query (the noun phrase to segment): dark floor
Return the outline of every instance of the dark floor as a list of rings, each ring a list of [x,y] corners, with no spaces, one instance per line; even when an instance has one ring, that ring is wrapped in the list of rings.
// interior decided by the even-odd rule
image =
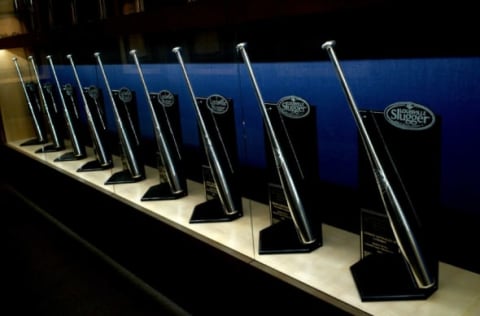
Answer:
[[[0,226],[1,264],[2,310],[10,311],[7,315],[46,315],[50,316],[59,315],[117,315],[188,315],[185,311],[129,274],[108,260],[64,230],[42,214],[41,210],[25,201],[7,186],[0,184],[0,211],[2,215]]]

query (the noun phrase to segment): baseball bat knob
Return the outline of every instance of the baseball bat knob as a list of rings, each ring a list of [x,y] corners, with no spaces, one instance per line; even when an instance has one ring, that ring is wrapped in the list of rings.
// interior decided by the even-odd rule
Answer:
[[[329,40],[331,41],[327,41],[323,44],[322,45],[322,49],[327,50],[325,49],[333,48],[331,47],[335,46],[336,42],[333,40]]]
[[[237,44],[236,48],[237,50],[238,51],[245,48],[247,44],[246,42],[242,42],[242,43]]]

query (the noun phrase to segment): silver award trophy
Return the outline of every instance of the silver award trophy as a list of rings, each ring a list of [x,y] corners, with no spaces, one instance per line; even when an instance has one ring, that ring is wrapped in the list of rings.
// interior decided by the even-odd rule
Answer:
[[[40,79],[36,64],[32,55],[27,58],[30,60],[39,88],[38,90],[41,98],[41,102],[43,105],[43,109],[47,119],[47,124],[49,128],[50,136],[52,140],[52,144],[45,145],[43,148],[37,150],[36,153],[43,152],[54,152],[63,150],[65,147],[63,138],[60,134],[60,130],[58,120],[57,121],[58,110],[53,102],[48,102],[45,93],[44,89],[41,85]],[[45,88],[46,89],[52,86],[48,85]],[[53,99],[50,101],[54,101]]]
[[[182,167],[182,156],[177,139],[170,122],[166,109],[167,106],[172,106],[174,102],[174,96],[165,90],[163,94],[160,93],[157,98],[159,107],[158,111],[156,110],[147,87],[140,64],[137,57],[135,49],[129,52],[133,58],[137,68],[144,91],[145,95],[150,110],[158,152],[161,164],[159,168],[163,169],[166,181],[150,188],[141,200],[151,200],[174,199],[187,195],[187,190],[186,179]]]
[[[118,90],[114,91],[110,88],[109,82],[102,62],[100,57],[100,53],[96,52],[94,54],[100,68],[112,106],[121,148],[121,156],[124,163],[124,170],[114,174],[107,180],[105,184],[125,183],[137,182],[145,179],[145,171],[141,155],[141,148],[140,139],[136,124],[132,116],[130,107],[134,98],[132,91],[124,87]]]
[[[204,150],[215,186],[218,194],[216,199],[207,200],[205,203],[200,204],[195,207],[190,222],[194,223],[216,221],[230,221],[243,216],[243,213],[240,196],[235,190],[234,171],[229,166],[227,153],[217,148],[209,129],[207,126],[200,108],[192,86],[181,54],[180,47],[176,47],[171,50],[176,56],[181,67],[187,87],[189,91],[196,115]]]
[[[267,135],[270,141],[273,157],[281,186],[283,189],[285,200],[291,215],[296,235],[296,241],[295,238],[285,241],[289,245],[283,246],[270,246],[279,238],[272,238],[271,235],[280,236],[285,235],[283,226],[277,226],[273,225],[260,233],[260,254],[264,253],[285,252],[308,252],[321,246],[322,240],[318,230],[312,222],[312,210],[308,208],[306,192],[303,182],[302,169],[298,164],[292,162],[292,159],[287,159],[285,152],[285,145],[281,142],[273,125],[265,103],[257,82],[248,56],[246,50],[246,43],[241,43],[237,45],[237,50],[241,55],[247,68],[258,102],[263,119]],[[273,233],[279,227],[280,233]]]
[[[47,141],[47,134],[45,128],[45,124],[44,120],[43,113],[40,101],[37,96],[38,88],[34,82],[25,83],[16,56],[11,60],[13,60],[21,85],[27,101],[28,109],[32,119],[36,136],[36,138],[27,141],[21,144],[23,146],[35,145],[40,144],[45,144]]]
[[[74,102],[71,107],[68,106],[66,101],[64,97],[64,93],[61,86],[56,73],[52,58],[49,54],[46,58],[49,62],[52,74],[56,84],[57,89],[63,108],[63,112],[65,121],[71,144],[73,150],[72,152],[68,152],[59,157],[54,160],[57,161],[66,161],[77,160],[82,159],[86,157],[86,149],[84,144],[81,139],[79,127],[78,122],[78,113],[73,106],[75,106]]]
[[[228,184],[230,193],[235,204],[239,206],[239,210],[241,210],[241,201],[239,171],[238,148],[237,144],[235,120],[233,105],[233,100],[225,97],[215,92],[207,97],[196,97],[197,105],[213,146],[217,153],[217,157],[224,166],[224,175]],[[211,168],[206,155],[202,155],[200,161],[202,168],[202,173],[206,202],[196,206],[190,219],[190,223],[212,222],[230,219],[221,209],[215,201],[219,201],[219,191]],[[212,207],[212,204],[217,204],[216,208]],[[203,143],[202,136],[199,141]],[[237,213],[237,217],[242,216]]]
[[[100,92],[97,88],[93,86],[85,88],[82,85],[71,54],[67,54],[67,58],[71,65],[79,93],[84,106],[89,131],[96,160],[90,161],[85,164],[77,170],[78,172],[95,171],[113,168],[113,163],[112,156],[107,143],[106,134],[106,128],[105,119],[101,108],[102,104],[99,102]],[[86,95],[90,96],[88,100]]]
[[[390,225],[401,255],[400,260],[391,260],[391,256],[367,256],[350,268],[362,300],[367,301],[394,299],[419,299],[429,297],[437,288],[437,277],[431,264],[431,253],[426,241],[426,236],[410,198],[398,174],[389,174],[385,171],[384,164],[379,157],[356,104],[333,48],[335,41],[327,41],[322,46],[329,56],[333,64],[357,126],[361,140],[367,154],[380,196]],[[401,184],[394,187],[393,183]]]

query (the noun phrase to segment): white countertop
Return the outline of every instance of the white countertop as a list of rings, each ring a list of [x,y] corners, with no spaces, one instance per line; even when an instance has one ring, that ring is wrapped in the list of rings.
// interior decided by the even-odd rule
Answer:
[[[68,147],[64,151],[45,153],[34,153],[44,145],[20,146],[23,141],[8,142],[8,146],[77,180],[93,187],[137,209],[241,260],[321,299],[354,314],[363,315],[393,315],[475,316],[480,315],[480,275],[442,262],[439,263],[439,281],[438,290],[425,300],[392,301],[378,302],[362,302],[359,295],[350,271],[350,266],[360,260],[360,243],[358,235],[327,225],[323,224],[323,245],[309,253],[265,254],[258,254],[259,231],[271,224],[268,206],[248,199],[242,199],[244,216],[229,222],[189,224],[190,217],[195,206],[205,200],[203,184],[187,180],[188,195],[174,200],[152,201],[141,201],[141,198],[150,187],[159,183],[157,169],[146,166],[146,179],[139,182],[105,185],[105,181],[114,173],[122,170],[119,158],[115,156],[113,168],[99,171],[77,172],[76,170],[88,161],[94,159],[92,151],[88,150],[88,157],[82,160],[66,161],[53,161],[57,157],[72,150]]]

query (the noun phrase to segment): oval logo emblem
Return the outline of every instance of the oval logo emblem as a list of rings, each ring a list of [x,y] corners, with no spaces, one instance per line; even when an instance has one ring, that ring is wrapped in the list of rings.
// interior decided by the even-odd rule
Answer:
[[[125,87],[121,87],[119,91],[119,99],[125,103],[127,103],[131,101],[132,99],[132,94],[131,90]]]
[[[279,112],[283,115],[287,117],[295,119],[299,119],[305,117],[309,114],[310,110],[310,106],[307,101],[297,96],[291,95],[292,96],[287,96],[280,99],[277,104]]]
[[[73,94],[73,88],[71,84],[68,83],[64,85],[64,88],[65,92],[68,96],[72,96]]]
[[[36,87],[34,83],[30,82],[29,82],[25,84],[27,89],[30,91],[34,92],[35,90],[36,92]]]
[[[46,91],[50,94],[52,94],[53,91],[52,90],[53,87],[51,83],[49,82],[48,82],[44,84],[44,87]]]
[[[89,86],[88,89],[88,94],[92,99],[96,100],[98,98],[99,94],[98,88],[95,86]]]
[[[398,128],[406,130],[424,130],[430,128],[435,122],[435,116],[433,112],[426,107],[412,102],[397,102],[392,104],[385,108],[384,112],[384,116],[387,121],[392,125]]]
[[[170,91],[166,90],[162,90],[158,93],[157,97],[158,97],[157,99],[160,104],[165,107],[169,107],[173,106],[175,100],[174,96]]]
[[[207,106],[210,110],[212,112],[218,114],[222,114],[226,113],[229,109],[229,104],[227,99],[221,95],[217,94],[213,94],[208,97],[206,101]]]

